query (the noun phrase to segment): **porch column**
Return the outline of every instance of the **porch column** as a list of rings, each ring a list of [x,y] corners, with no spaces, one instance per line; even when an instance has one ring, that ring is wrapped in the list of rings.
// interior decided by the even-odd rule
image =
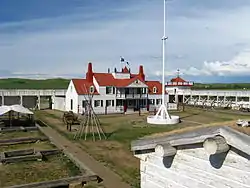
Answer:
[[[23,97],[24,96],[20,95],[20,105],[23,106]]]
[[[38,110],[42,109],[40,108],[41,100],[40,95],[36,96],[38,97],[37,103],[38,107]]]
[[[175,97],[175,103],[178,104],[178,94],[176,92]]]
[[[2,99],[1,97],[2,103],[3,106],[4,104],[4,95],[2,93]],[[249,99],[250,99],[250,98],[249,97]]]

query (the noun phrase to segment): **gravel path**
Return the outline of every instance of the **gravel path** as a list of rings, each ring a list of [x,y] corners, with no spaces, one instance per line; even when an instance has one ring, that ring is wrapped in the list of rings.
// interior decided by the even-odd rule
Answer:
[[[96,160],[87,153],[80,148],[77,143],[74,143],[69,140],[61,135],[55,130],[48,126],[49,127],[39,127],[40,130],[47,136],[48,136],[52,143],[54,143],[59,149],[63,149],[66,154],[72,159],[74,160],[77,165],[88,171],[89,174],[96,174],[103,179],[103,185],[108,188],[130,188],[130,186],[122,181],[121,177],[119,176],[115,173]]]

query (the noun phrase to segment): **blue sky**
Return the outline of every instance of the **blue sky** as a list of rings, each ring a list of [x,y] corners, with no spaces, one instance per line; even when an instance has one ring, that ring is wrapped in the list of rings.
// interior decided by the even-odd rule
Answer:
[[[161,41],[163,26],[163,0],[125,0],[118,1],[107,0],[0,0],[0,60],[1,64],[0,77],[32,77],[41,78],[62,76],[67,77],[84,77],[88,61],[92,61],[94,71],[106,72],[108,68],[120,67],[119,57],[124,56],[129,62],[132,70],[137,71],[140,64],[144,65],[147,76],[153,79],[161,76],[161,68],[162,46]],[[250,70],[250,0],[211,0],[207,1],[195,0],[172,0],[167,3],[167,34],[169,38],[167,42],[167,52],[166,73],[168,79],[177,73],[175,71],[179,68],[184,78],[199,82],[227,82],[248,81]]]

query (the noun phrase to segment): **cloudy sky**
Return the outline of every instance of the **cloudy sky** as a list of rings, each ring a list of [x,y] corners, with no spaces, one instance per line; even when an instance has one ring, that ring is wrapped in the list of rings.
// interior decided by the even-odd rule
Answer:
[[[70,77],[84,77],[88,61],[92,61],[94,71],[106,72],[108,68],[120,67],[120,55],[130,62],[130,67],[136,73],[140,64],[144,65],[146,74],[150,78],[156,78],[161,76],[161,67],[162,47],[161,38],[163,34],[163,0],[82,0],[0,0],[0,77],[55,77],[59,76]],[[167,33],[168,37],[166,55],[167,53],[166,72],[168,79],[176,74],[176,70],[180,69],[184,78],[199,82],[209,82],[248,81],[250,77],[250,0],[244,0],[170,0],[167,4]]]

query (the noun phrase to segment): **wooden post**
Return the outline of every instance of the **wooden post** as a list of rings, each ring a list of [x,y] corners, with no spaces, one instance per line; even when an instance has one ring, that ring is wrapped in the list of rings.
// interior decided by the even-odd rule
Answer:
[[[4,96],[3,93],[1,97],[3,98],[1,98],[2,102],[1,106],[2,105],[3,107],[4,103]]]
[[[211,155],[227,152],[228,151],[230,147],[229,146],[224,138],[220,136],[216,136],[216,137],[206,139],[204,143],[203,144],[204,149]]]
[[[173,147],[169,144],[165,144],[163,145],[157,145],[155,148],[155,152],[157,156],[164,157],[168,157],[173,156],[175,155],[177,151],[176,148]]]

